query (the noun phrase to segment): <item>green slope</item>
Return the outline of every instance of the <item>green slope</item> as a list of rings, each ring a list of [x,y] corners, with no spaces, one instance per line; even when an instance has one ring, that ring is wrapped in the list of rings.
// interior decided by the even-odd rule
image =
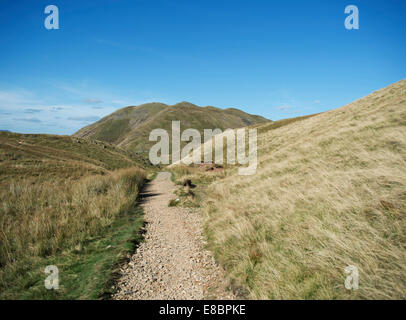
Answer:
[[[136,205],[138,193],[145,180],[145,171],[138,168],[138,162],[131,158],[129,153],[107,143],[67,136],[9,133],[0,131],[0,299],[96,299],[110,294],[112,282],[119,264],[134,249],[135,241],[141,241],[139,230],[143,222],[141,209]],[[56,265],[60,272],[60,290],[47,290],[44,286],[45,275],[44,268],[48,265]]]
[[[110,170],[144,165],[139,159],[132,158],[131,154],[121,149],[110,144],[68,136],[64,136],[33,134],[21,134],[4,132],[0,132],[0,184],[7,182],[11,179],[15,181],[23,179],[31,179],[38,181],[52,177],[56,179],[77,178],[90,174],[97,174],[104,173]]]
[[[78,131],[74,136],[111,142],[127,150],[133,151],[140,155],[146,156],[150,147],[153,143],[149,143],[149,135],[152,130],[157,128],[161,128],[171,132],[171,122],[176,120],[181,122],[181,130],[192,128],[196,129],[203,133],[203,129],[213,129],[217,128],[222,129],[243,127],[254,124],[267,122],[268,120],[260,116],[248,114],[240,110],[231,108],[225,110],[210,106],[206,107],[200,107],[187,102],[182,102],[172,106],[159,103],[151,103],[133,107],[127,107],[119,110],[95,123],[84,128]]]

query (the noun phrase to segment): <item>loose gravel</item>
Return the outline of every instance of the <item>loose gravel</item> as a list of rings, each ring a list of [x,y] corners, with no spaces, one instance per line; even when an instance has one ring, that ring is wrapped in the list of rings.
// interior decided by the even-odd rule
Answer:
[[[175,197],[174,193],[176,186],[170,179],[170,172],[160,172],[154,180],[148,184],[141,197],[146,223],[145,240],[140,245],[130,260],[121,270],[121,276],[117,284],[117,292],[112,299],[124,300],[143,299],[183,300],[188,299],[234,299],[233,294],[227,290],[223,271],[215,262],[210,252],[204,248],[205,242],[202,232],[202,228],[198,209],[174,207],[168,207],[169,201]]]

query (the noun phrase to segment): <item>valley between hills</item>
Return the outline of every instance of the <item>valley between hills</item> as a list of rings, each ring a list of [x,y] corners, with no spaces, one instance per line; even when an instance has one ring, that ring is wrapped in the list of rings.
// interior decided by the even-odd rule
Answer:
[[[234,299],[405,299],[406,293],[406,80],[402,80],[345,106],[324,113],[277,121],[273,121],[235,109],[200,107],[184,102],[171,106],[155,103],[123,108],[69,136],[0,132],[0,299],[172,299]],[[258,167],[255,175],[238,176],[238,166],[222,164],[152,166],[148,159],[148,151],[153,143],[148,140],[149,133],[157,127],[170,131],[173,120],[180,120],[182,128],[209,129],[256,128],[258,135]],[[44,267],[55,264],[60,269],[59,290],[45,290],[44,285]],[[345,267],[356,266],[359,272],[359,290],[346,290],[344,283],[346,278]]]

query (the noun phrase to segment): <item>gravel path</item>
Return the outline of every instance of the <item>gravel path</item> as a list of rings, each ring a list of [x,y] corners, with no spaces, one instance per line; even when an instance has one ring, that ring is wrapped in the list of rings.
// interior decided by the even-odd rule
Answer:
[[[127,265],[121,269],[121,277],[118,282],[118,290],[113,299],[125,300],[130,299],[162,299],[166,300],[177,299],[233,299],[233,294],[225,289],[224,273],[221,268],[217,266],[209,251],[204,248],[205,241],[202,235],[202,230],[199,213],[196,209],[188,209],[168,206],[169,201],[175,197],[173,193],[176,187],[170,179],[170,172],[160,172],[154,180],[148,184],[141,197],[146,223],[145,241],[141,243]]]

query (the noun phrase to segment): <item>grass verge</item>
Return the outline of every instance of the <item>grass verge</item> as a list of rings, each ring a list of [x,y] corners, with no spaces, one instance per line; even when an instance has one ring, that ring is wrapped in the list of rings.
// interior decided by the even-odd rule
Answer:
[[[62,185],[42,184],[29,188],[22,183],[11,184],[9,188],[2,191],[1,198],[3,205],[0,212],[0,255],[1,259],[0,278],[0,299],[95,299],[106,298],[114,290],[113,281],[119,265],[134,248],[135,244],[141,240],[140,229],[143,224],[141,209],[136,205],[138,192],[145,180],[145,171],[137,169],[125,169],[113,172],[107,176],[94,176],[85,178],[74,184]],[[43,271],[47,265],[56,265],[59,270],[59,290],[47,290],[44,285],[44,281],[47,276]]]

